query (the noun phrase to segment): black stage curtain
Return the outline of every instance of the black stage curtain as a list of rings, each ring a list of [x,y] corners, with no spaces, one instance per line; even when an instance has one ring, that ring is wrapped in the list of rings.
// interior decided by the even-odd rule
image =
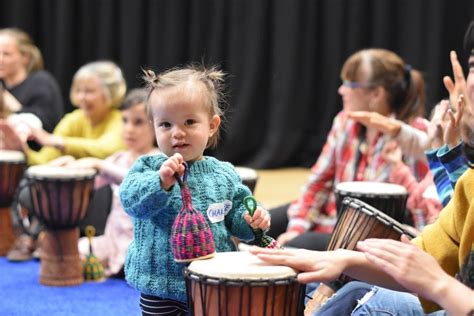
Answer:
[[[461,53],[463,34],[470,20],[474,19],[474,1],[469,0],[200,0],[12,0],[0,2],[0,27],[18,26],[31,34],[44,54],[46,67],[58,78],[67,101],[72,74],[81,64],[98,59],[111,59],[122,66],[130,88],[141,85],[140,70],[144,66],[159,71],[193,62],[220,66],[227,74],[225,131],[219,146],[211,154],[235,164],[259,168],[272,168],[288,166],[310,166],[316,159],[324,142],[334,116],[341,108],[341,100],[336,91],[340,84],[339,71],[344,60],[356,50],[369,47],[383,47],[395,51],[414,67],[424,73],[428,89],[428,111],[439,99],[447,96],[441,81],[443,75],[450,74],[449,52],[452,48]]]

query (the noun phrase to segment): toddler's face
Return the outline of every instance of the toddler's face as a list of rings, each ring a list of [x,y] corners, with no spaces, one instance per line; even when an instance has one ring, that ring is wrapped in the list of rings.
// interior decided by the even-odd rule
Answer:
[[[146,112],[144,103],[139,103],[141,104],[134,105],[127,109],[122,111],[123,129],[123,137],[126,148],[139,154],[144,154],[150,151],[153,147],[155,134]]]
[[[202,94],[197,90],[181,86],[161,90],[160,92],[154,91],[151,95],[149,99],[157,143],[160,150],[168,156],[179,153],[184,157],[185,161],[192,161],[202,159],[203,153],[207,145],[209,139],[218,129],[220,122],[219,116],[215,115],[211,115],[205,104],[205,99]]]

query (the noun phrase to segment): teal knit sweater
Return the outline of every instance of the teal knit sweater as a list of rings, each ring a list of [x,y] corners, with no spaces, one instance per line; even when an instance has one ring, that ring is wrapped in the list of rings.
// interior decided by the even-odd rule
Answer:
[[[169,240],[173,223],[182,206],[182,200],[179,185],[175,184],[169,192],[165,191],[161,188],[158,171],[167,157],[161,154],[152,156],[145,156],[138,159],[132,167],[120,186],[120,198],[125,211],[133,218],[134,230],[134,238],[129,247],[125,265],[126,281],[143,293],[184,302],[186,301],[186,290],[183,272],[184,264],[179,264],[174,261]],[[217,252],[232,251],[236,250],[231,235],[243,240],[253,240],[252,230],[243,218],[245,210],[243,203],[243,198],[251,194],[250,190],[242,184],[241,180],[231,164],[206,156],[203,160],[190,163],[188,179],[189,186],[191,191],[193,207],[202,213],[211,227],[215,240]],[[221,203],[227,200],[232,202],[232,207],[223,220],[212,224],[208,217],[207,210],[210,204]]]

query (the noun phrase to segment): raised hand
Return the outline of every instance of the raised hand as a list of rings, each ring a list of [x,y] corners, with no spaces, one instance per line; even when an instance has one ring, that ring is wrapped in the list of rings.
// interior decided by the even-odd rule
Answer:
[[[452,148],[459,144],[461,137],[461,119],[463,115],[464,109],[465,107],[464,98],[461,93],[457,99],[455,105],[454,103],[455,111],[448,109],[447,112],[447,120],[444,126],[444,130],[443,137],[444,143],[448,145],[449,148]]]
[[[451,106],[455,106],[457,103],[460,94],[465,94],[466,88],[466,82],[461,65],[460,64],[457,55],[455,51],[450,51],[450,57],[452,68],[454,79],[454,81],[448,76],[443,77],[443,82],[445,86],[449,93],[449,98]]]

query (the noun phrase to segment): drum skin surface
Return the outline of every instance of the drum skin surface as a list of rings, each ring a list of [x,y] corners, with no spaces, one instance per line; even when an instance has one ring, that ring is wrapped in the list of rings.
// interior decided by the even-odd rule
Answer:
[[[255,256],[247,252],[219,252],[213,259],[193,261],[185,271],[188,296],[188,305],[192,315],[300,315],[303,310],[304,285],[298,283],[296,279],[296,272],[291,268],[284,266],[273,266],[262,261]]]

